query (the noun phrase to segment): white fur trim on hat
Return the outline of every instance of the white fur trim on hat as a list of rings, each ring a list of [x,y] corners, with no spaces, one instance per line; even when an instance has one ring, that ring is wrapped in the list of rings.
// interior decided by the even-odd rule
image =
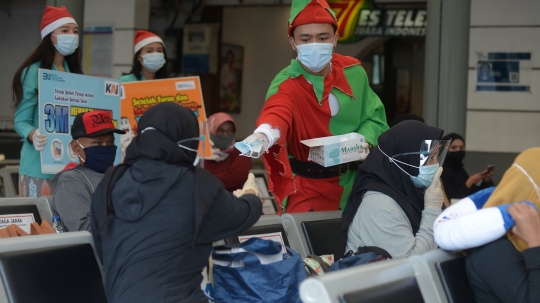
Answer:
[[[134,48],[135,53],[137,52],[145,46],[152,43],[156,42],[160,42],[164,47],[164,44],[161,38],[157,36],[153,36],[144,39],[137,43]]]
[[[42,39],[57,28],[65,24],[73,23],[77,25],[76,21],[73,18],[69,17],[64,17],[59,19],[58,19],[44,27],[41,31],[41,35]]]

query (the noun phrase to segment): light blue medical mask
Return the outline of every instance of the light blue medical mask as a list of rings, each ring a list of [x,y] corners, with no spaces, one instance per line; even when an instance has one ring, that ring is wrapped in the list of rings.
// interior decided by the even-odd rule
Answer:
[[[150,72],[156,72],[163,67],[166,61],[164,57],[164,54],[159,52],[152,52],[154,53],[150,53],[142,55],[143,60],[142,64],[144,68]]]
[[[297,49],[298,54],[297,58],[303,65],[311,71],[316,73],[322,70],[331,60],[334,43],[307,43],[305,44],[295,45]]]
[[[379,145],[379,150],[393,163],[401,170],[408,175],[416,187],[421,188],[427,188],[432,182],[437,171],[440,166],[439,163],[429,165],[417,166],[412,165],[396,159],[394,157],[401,155],[419,154],[421,153],[409,153],[401,154],[390,157],[383,152]],[[400,163],[411,167],[418,168],[419,172],[418,176],[412,176],[396,163]]]
[[[260,157],[262,149],[263,144],[262,141],[258,140],[254,140],[247,142],[243,141],[241,142],[237,142],[234,144],[235,148],[239,150],[240,151],[242,155],[250,157],[256,158]]]
[[[57,37],[57,44],[54,44],[54,46],[59,53],[64,56],[67,56],[73,54],[78,47],[79,43],[79,36],[75,34],[61,34],[59,35],[51,34]]]

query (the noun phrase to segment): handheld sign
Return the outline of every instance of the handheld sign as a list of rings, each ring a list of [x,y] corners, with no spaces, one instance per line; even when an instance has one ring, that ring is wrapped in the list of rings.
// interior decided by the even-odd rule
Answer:
[[[120,117],[120,88],[118,80],[108,79],[43,69],[39,69],[38,77],[39,101],[39,127],[41,134],[47,134],[48,140],[41,154],[41,173],[54,174],[60,171],[70,162],[78,162],[78,158],[73,152],[69,144],[72,140],[71,133],[71,126],[76,115],[83,112],[88,112],[96,110],[102,110],[112,112],[113,122],[116,128]],[[120,162],[120,148],[118,148],[115,164]],[[120,139],[115,135],[115,145],[119,146]]]
[[[121,129],[127,132],[122,137],[122,145],[130,142],[137,132],[137,123],[141,116],[151,107],[160,103],[167,102],[173,102],[192,110],[199,121],[201,135],[206,139],[199,144],[199,155],[201,158],[210,157],[212,155],[208,131],[206,128],[206,123],[207,119],[203,99],[199,77],[183,77],[177,78],[142,81],[122,83],[121,112]]]

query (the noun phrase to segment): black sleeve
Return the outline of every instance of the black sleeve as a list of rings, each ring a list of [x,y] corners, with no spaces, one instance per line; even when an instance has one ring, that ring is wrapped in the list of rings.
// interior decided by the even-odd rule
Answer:
[[[525,303],[540,302],[540,247],[537,247],[525,250],[523,254],[517,251],[509,240],[505,237],[470,251],[467,257],[467,271],[470,283],[475,293],[477,303],[490,302],[519,303]]]
[[[262,213],[262,202],[257,196],[250,194],[245,195],[239,198],[236,197],[231,193],[221,188],[211,209],[208,214],[206,219],[201,229],[197,243],[209,243],[224,239],[230,236],[236,235],[249,228],[256,223]]]
[[[93,196],[90,211],[90,219],[91,231],[94,243],[94,246],[99,258],[103,264],[101,241],[101,238],[99,234],[96,217],[97,209],[98,204],[95,202],[96,198],[100,196],[100,185],[98,185],[98,186],[95,190]]]

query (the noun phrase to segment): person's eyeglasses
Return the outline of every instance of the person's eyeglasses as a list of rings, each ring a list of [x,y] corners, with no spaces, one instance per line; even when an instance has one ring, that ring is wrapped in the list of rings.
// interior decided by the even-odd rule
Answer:
[[[217,135],[234,135],[235,133],[233,129],[229,129],[225,130],[222,129],[218,129],[216,132]]]

